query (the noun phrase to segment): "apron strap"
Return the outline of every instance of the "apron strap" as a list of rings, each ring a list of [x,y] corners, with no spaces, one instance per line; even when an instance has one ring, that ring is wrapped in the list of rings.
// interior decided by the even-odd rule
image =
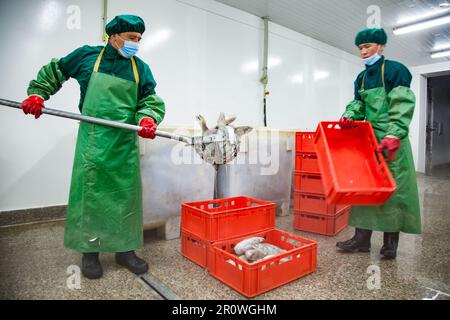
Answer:
[[[132,66],[135,79],[136,83],[139,84],[140,80],[139,75],[134,57],[131,57]]]
[[[385,88],[385,60],[382,65],[382,78],[383,88]],[[366,73],[365,72],[363,77],[361,86],[362,90],[364,90],[365,82]]]
[[[95,72],[98,72],[99,67],[101,60],[103,54],[105,50],[105,48],[103,48],[98,57],[94,66],[93,72],[94,71]]]
[[[140,81],[139,75],[134,57],[131,57],[131,60],[133,72],[135,79],[135,81],[138,85]],[[99,67],[101,60],[102,57],[105,50],[105,48],[103,48],[98,57],[94,66],[93,72],[98,72]]]

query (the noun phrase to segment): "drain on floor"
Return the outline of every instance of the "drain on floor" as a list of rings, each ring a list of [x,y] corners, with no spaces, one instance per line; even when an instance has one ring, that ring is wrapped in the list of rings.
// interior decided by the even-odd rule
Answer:
[[[159,295],[165,300],[181,300],[172,290],[168,288],[157,279],[151,275],[149,274],[145,274],[143,275],[136,276],[140,281],[142,284],[147,286]]]

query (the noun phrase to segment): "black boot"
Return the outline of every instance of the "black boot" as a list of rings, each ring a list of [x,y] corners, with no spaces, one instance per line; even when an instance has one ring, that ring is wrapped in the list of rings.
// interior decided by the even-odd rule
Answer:
[[[130,251],[128,252],[116,253],[115,257],[116,263],[127,268],[130,271],[136,274],[142,274],[147,272],[148,270],[148,264],[142,259],[136,256],[134,251]]]
[[[348,252],[370,252],[371,245],[370,241],[372,233],[372,230],[368,230],[356,228],[355,231],[355,235],[350,239],[346,241],[336,243],[336,246],[341,249]]]
[[[399,232],[385,232],[384,235],[384,239],[383,246],[380,251],[380,254],[384,256],[384,258],[389,259],[394,259],[396,258],[399,239]]]
[[[91,279],[97,279],[102,277],[103,273],[102,267],[99,261],[99,253],[83,253],[82,262],[82,273],[86,278]]]

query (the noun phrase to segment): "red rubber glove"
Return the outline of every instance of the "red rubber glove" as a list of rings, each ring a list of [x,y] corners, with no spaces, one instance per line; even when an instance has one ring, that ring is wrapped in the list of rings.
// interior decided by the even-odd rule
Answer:
[[[21,107],[24,113],[27,114],[31,114],[35,116],[35,119],[37,119],[41,116],[42,112],[42,108],[44,108],[44,101],[41,97],[34,95],[32,95],[26,99],[22,102]]]
[[[345,117],[341,117],[341,119],[339,121],[339,125],[341,128],[342,129],[350,129],[354,127],[354,121]]]
[[[144,138],[155,139],[156,137],[155,132],[157,129],[157,125],[153,119],[154,118],[145,118],[141,120],[140,125],[142,128],[138,133],[138,135]]]
[[[400,139],[397,138],[392,136],[386,136],[382,141],[378,148],[379,151],[381,152],[386,149],[388,150],[388,161],[391,162],[394,160],[396,152],[397,152],[400,147]]]

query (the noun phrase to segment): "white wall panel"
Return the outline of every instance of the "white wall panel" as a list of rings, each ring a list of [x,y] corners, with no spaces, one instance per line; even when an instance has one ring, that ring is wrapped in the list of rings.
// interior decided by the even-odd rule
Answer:
[[[26,97],[26,91],[29,81],[35,77],[41,66],[50,62],[51,58],[64,56],[76,48],[84,44],[98,45],[101,41],[101,19],[102,5],[101,1],[72,1],[64,0],[58,1],[38,0],[34,1],[19,0],[15,1],[0,1],[0,26],[2,42],[12,47],[2,49],[0,64],[0,98],[21,101]],[[67,202],[76,136],[77,124],[73,121],[44,116],[37,121],[30,116],[26,117],[21,111],[0,106],[0,211],[63,204]],[[76,112],[79,99],[79,85],[73,80],[64,85],[63,89],[46,103],[47,107]],[[80,29],[68,29],[67,24],[73,16],[73,11],[68,11],[74,4],[81,10]]]
[[[262,22],[259,18],[210,0],[133,0],[127,1],[109,0],[109,19],[120,13],[138,14],[146,20],[147,28],[139,56],[149,64],[158,83],[157,92],[167,103],[167,116],[162,126],[193,126],[195,114],[202,114],[213,123],[221,111],[238,116],[237,124],[247,124],[257,127],[262,125],[262,86],[259,82],[262,56],[263,39]],[[318,120],[333,120],[339,117],[353,93],[353,80],[361,68],[358,58],[318,41],[271,23],[269,55],[279,59],[270,70],[270,95],[268,99],[268,120],[271,127],[283,129],[315,129]],[[76,122],[44,116],[37,121],[19,111],[0,107],[0,211],[67,204],[77,127]],[[102,14],[103,2],[83,0],[37,1],[1,1],[0,26],[3,43],[12,44],[16,51],[11,55],[2,49],[0,97],[20,101],[25,98],[28,82],[36,76],[37,71],[53,57],[62,57],[83,44],[97,45],[101,42]],[[49,107],[76,112],[79,96],[78,84],[71,80],[45,104]],[[80,29],[68,29],[73,17],[73,6],[80,9]],[[313,80],[315,71],[328,73],[326,78]]]

